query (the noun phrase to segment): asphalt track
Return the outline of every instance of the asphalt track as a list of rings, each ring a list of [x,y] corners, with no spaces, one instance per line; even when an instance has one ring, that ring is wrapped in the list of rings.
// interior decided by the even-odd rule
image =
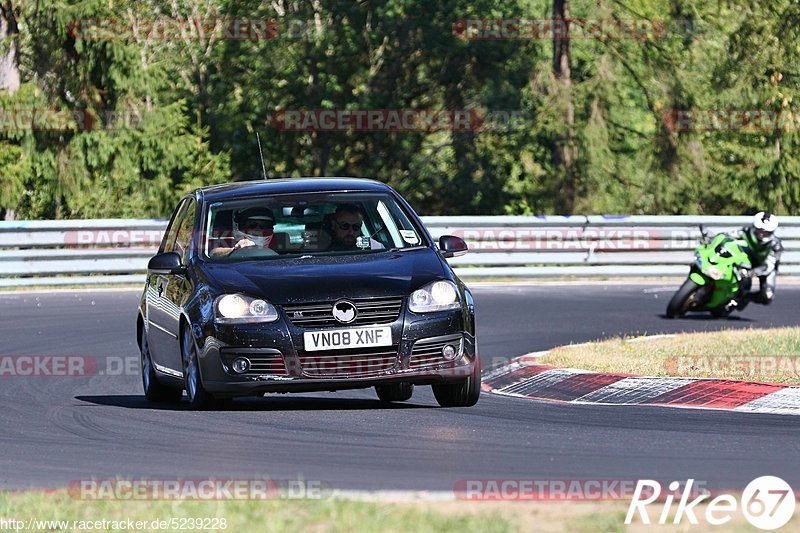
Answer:
[[[418,388],[412,400],[402,406],[382,407],[372,390],[275,396],[237,401],[231,411],[193,412],[184,407],[158,407],[143,401],[139,373],[107,373],[85,377],[0,377],[0,488],[57,487],[78,479],[124,477],[166,479],[259,478],[316,480],[340,489],[451,490],[458,481],[470,479],[655,479],[666,481],[694,478],[716,488],[741,488],[756,477],[772,473],[800,487],[800,419],[789,416],[628,406],[618,407],[545,403],[484,394],[475,408],[439,409],[428,388]],[[623,334],[797,325],[800,285],[781,285],[772,307],[750,306],[739,319],[714,320],[704,317],[670,321],[661,316],[674,286],[601,284],[581,286],[484,286],[475,288],[480,350],[487,364],[560,344]],[[138,358],[133,332],[138,292],[13,293],[0,295],[0,355],[85,355],[98,359],[103,370],[111,359]]]

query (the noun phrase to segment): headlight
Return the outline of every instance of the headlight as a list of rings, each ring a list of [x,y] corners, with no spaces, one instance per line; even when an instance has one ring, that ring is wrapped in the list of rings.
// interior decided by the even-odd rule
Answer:
[[[239,294],[231,294],[220,296],[216,301],[216,323],[241,323],[264,322],[272,322],[277,320],[279,316],[276,308],[271,304],[263,299],[251,298],[247,296]]]
[[[441,280],[429,284],[413,292],[411,295],[409,303],[409,310],[416,313],[422,313],[458,309],[461,307],[456,286],[450,281]]]
[[[718,268],[714,266],[710,266],[705,270],[705,274],[715,280],[719,280],[724,277],[724,273]]]

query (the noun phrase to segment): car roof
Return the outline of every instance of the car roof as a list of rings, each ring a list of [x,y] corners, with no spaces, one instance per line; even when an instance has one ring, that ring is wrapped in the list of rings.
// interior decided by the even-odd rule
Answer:
[[[202,188],[195,191],[207,202],[213,202],[274,194],[279,194],[313,192],[334,192],[357,191],[386,192],[393,190],[388,186],[381,182],[369,179],[340,177],[312,178],[283,178],[253,181],[236,182]]]

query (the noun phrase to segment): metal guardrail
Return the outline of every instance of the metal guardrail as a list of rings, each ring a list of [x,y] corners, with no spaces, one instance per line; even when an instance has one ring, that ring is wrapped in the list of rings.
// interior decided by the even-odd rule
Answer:
[[[710,233],[731,231],[749,223],[751,217],[711,216],[551,216],[531,217],[509,216],[454,216],[450,217],[422,217],[433,238],[448,234],[462,236],[470,246],[470,254],[449,260],[463,279],[495,278],[646,277],[684,276],[700,235],[700,223]],[[148,259],[157,249],[166,226],[165,220],[117,219],[97,220],[37,221],[0,221],[0,286],[117,284],[143,282]],[[785,248],[780,271],[781,275],[800,276],[800,217],[781,217],[781,226],[778,231]]]

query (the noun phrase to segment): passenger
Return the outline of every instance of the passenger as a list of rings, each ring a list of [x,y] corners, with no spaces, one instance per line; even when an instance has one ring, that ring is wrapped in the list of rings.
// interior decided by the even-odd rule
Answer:
[[[367,249],[376,250],[385,249],[384,245],[372,238],[363,236],[363,226],[364,216],[363,211],[358,205],[349,203],[339,205],[336,209],[330,222],[330,226],[328,230],[331,236],[331,243],[327,250],[332,251],[361,250]]]
[[[331,222],[330,232],[332,240],[329,250],[333,251],[352,250],[359,249],[357,239],[362,236],[363,218],[362,210],[356,204],[342,204],[337,207]]]

